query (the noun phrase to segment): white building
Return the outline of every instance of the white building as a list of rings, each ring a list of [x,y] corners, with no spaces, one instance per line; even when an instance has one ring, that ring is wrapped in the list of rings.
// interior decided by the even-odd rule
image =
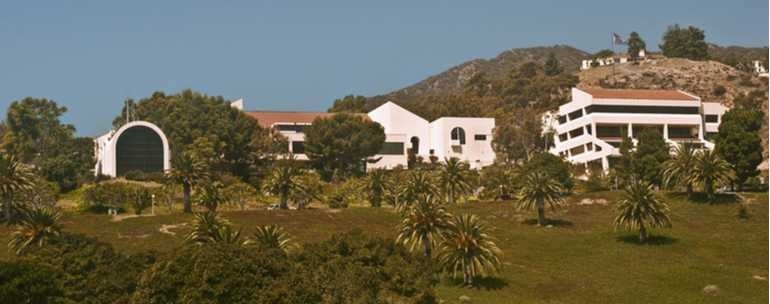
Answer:
[[[588,88],[582,89],[572,88],[572,101],[560,106],[557,113],[550,113],[545,116],[554,132],[554,146],[549,152],[559,155],[576,164],[608,170],[613,158],[620,155],[618,148],[624,135],[630,137],[635,145],[637,136],[643,129],[650,128],[657,129],[671,146],[687,141],[697,143],[712,150],[713,144],[705,139],[717,132],[721,117],[727,109],[717,102],[702,102],[700,98],[686,92],[674,90],[660,90],[610,89]]]
[[[391,102],[386,103],[366,114],[367,118],[383,126],[386,137],[385,143],[380,153],[371,158],[380,160],[371,164],[367,164],[367,168],[393,168],[399,166],[407,167],[409,151],[426,161],[433,157],[440,161],[445,158],[456,157],[468,163],[472,169],[479,168],[493,163],[495,156],[491,143],[495,123],[493,118],[451,117],[443,117],[430,122]],[[320,112],[245,112],[250,116],[258,120],[263,127],[275,129],[289,139],[289,150],[298,160],[306,160],[308,156],[304,155],[304,130],[316,117],[327,117],[335,114]]]
[[[123,175],[129,171],[163,172],[170,169],[170,152],[168,139],[159,127],[149,122],[143,121],[133,121],[94,139],[94,150],[96,162],[94,174],[114,177]]]
[[[611,65],[616,64],[623,64],[631,61],[631,57],[626,54],[615,54],[610,57],[590,59],[586,59],[582,60],[580,70],[586,70],[591,69],[594,65],[599,66]],[[638,54],[638,59],[642,60],[646,59],[646,51],[641,49]]]

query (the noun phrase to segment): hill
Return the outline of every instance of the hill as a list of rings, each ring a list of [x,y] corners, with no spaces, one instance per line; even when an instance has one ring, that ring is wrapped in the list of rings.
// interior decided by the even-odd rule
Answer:
[[[430,96],[439,96],[462,93],[464,87],[473,76],[482,73],[490,80],[497,80],[505,78],[512,69],[528,62],[544,63],[551,52],[559,61],[562,67],[569,71],[577,71],[582,59],[589,57],[589,53],[567,45],[557,45],[549,47],[536,47],[509,49],[490,59],[474,59],[460,64],[438,74],[429,77],[419,82],[404,88],[388,93],[368,98],[367,105],[368,109],[374,108],[388,100],[399,102],[409,102]]]

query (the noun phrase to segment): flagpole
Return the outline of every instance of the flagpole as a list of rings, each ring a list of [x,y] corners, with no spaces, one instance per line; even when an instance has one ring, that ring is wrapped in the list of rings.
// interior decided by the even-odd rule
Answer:
[[[615,46],[614,48],[615,43],[613,33],[611,33],[611,39],[612,57],[612,76],[614,82],[615,78],[614,80],[615,77]]]

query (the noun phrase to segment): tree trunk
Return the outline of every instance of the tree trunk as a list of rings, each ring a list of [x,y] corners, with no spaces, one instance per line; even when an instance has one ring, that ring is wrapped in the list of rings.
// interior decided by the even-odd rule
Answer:
[[[424,255],[429,258],[432,256],[432,250],[430,242],[426,234],[425,236],[422,236],[422,241],[424,249]]]
[[[693,191],[693,187],[692,183],[687,183],[686,188],[687,198],[691,198],[692,196]]]
[[[11,209],[11,204],[10,199],[4,199],[3,204],[3,210],[5,215],[6,225],[11,225],[12,213]]]
[[[473,276],[471,275],[470,266],[466,264],[466,265],[462,266],[464,267],[463,273],[464,279],[464,283],[467,285],[472,285],[473,283]]]
[[[644,243],[646,241],[647,237],[647,233],[646,229],[643,224],[640,225],[639,234],[639,241],[640,243]]]
[[[287,195],[281,195],[280,199],[279,208],[282,209],[288,209],[288,200]]]
[[[192,213],[191,198],[191,187],[190,183],[186,182],[184,182],[182,186],[183,186],[183,211],[186,213]]]
[[[454,205],[455,200],[454,199],[454,191],[450,188],[448,192],[448,198],[450,205]]]
[[[538,219],[537,220],[538,226],[544,226],[546,221],[545,214],[544,206],[542,203],[538,203],[537,206]]]

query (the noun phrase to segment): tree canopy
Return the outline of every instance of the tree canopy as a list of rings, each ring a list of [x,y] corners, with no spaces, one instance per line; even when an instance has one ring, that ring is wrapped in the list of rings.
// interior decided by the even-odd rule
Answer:
[[[730,164],[735,173],[735,183],[740,186],[749,178],[757,174],[757,167],[762,161],[762,153],[761,140],[759,133],[764,118],[761,112],[751,108],[742,107],[738,106],[725,113],[722,117],[722,121],[719,127],[719,132],[715,138],[716,152]]]
[[[634,31],[630,33],[627,44],[628,46],[627,52],[630,57],[634,60],[638,59],[640,51],[646,49],[646,44],[642,38],[641,38],[637,32]]]
[[[329,180],[335,174],[345,175],[364,172],[366,158],[377,154],[381,149],[385,141],[384,127],[359,115],[341,113],[330,117],[317,118],[313,121],[311,126],[306,129],[305,138],[305,151],[313,166],[317,169],[324,179]]]
[[[93,166],[93,144],[91,138],[83,137],[75,137],[75,127],[70,124],[65,124],[60,121],[61,116],[68,111],[66,107],[60,106],[52,100],[27,97],[19,101],[13,101],[8,109],[4,127],[3,149],[17,156],[20,161],[34,166],[36,173],[51,181],[56,182],[62,191],[67,191],[75,188],[81,183],[91,177],[91,170]]]
[[[365,112],[366,97],[358,95],[348,95],[343,98],[335,100],[332,107],[328,109],[328,112],[340,112],[361,113]]]
[[[705,35],[704,31],[696,27],[690,26],[686,28],[682,28],[677,24],[669,26],[663,36],[663,44],[659,46],[665,56],[670,57],[679,57],[694,60],[704,60],[708,58],[708,46],[705,40]]]

